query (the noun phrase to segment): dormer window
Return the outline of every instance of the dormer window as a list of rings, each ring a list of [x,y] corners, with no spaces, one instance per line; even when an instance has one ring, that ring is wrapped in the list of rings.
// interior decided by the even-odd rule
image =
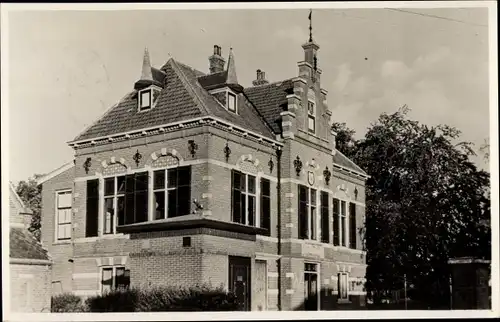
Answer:
[[[237,106],[236,101],[237,103],[237,99],[236,95],[230,92],[228,92],[227,103],[227,107],[230,112],[237,113]]]
[[[315,133],[315,129],[316,111],[316,107],[314,102],[310,101],[308,101],[308,129],[309,133]]]
[[[160,93],[160,89],[155,86],[151,86],[147,88],[139,91],[138,94],[138,110],[139,112],[146,111],[152,109],[155,105],[157,101],[157,99]]]

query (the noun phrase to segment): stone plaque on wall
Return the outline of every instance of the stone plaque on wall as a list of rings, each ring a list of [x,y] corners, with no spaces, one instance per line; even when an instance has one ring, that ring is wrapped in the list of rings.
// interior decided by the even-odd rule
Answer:
[[[320,245],[306,243],[302,245],[302,254],[303,256],[312,257],[324,258],[325,256],[324,248]]]

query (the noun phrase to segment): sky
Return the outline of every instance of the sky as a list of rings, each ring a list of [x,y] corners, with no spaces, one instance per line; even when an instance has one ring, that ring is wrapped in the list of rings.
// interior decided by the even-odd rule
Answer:
[[[298,75],[297,62],[303,60],[302,44],[308,40],[308,9],[268,9],[264,10],[197,10],[59,11],[32,11],[10,12],[8,25],[9,83],[9,175],[12,182],[26,179],[34,174],[48,173],[73,159],[74,152],[67,144],[106,110],[133,89],[133,84],[140,77],[144,47],[148,48],[153,66],[159,68],[171,57],[202,71],[208,72],[208,58],[215,44],[221,45],[223,57],[233,48],[239,82],[245,86],[250,86],[257,68],[265,71],[267,79],[273,82]],[[489,136],[488,13],[486,8],[407,9],[417,14],[385,9],[313,9],[313,37],[320,46],[317,66],[323,70],[321,84],[328,92],[328,104],[334,121],[345,122],[361,137],[382,112],[393,113],[406,104],[411,109],[410,117],[428,125],[447,124],[461,129],[463,140],[474,142],[478,148]],[[480,167],[486,166],[481,156],[476,159]]]

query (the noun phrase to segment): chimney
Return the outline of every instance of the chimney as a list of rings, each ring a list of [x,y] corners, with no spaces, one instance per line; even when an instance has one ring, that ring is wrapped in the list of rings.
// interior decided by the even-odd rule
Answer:
[[[209,57],[209,68],[210,74],[222,72],[224,71],[224,67],[225,61],[221,54],[221,47],[217,45],[214,45],[214,50],[213,55]]]
[[[265,79],[265,72],[258,69],[257,72],[257,78],[251,83],[255,86],[264,85],[266,84],[269,84],[269,81]]]

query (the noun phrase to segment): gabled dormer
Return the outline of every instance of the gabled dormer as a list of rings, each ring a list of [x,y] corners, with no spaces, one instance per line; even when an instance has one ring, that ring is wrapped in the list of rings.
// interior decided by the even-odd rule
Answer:
[[[137,92],[137,112],[144,112],[150,110],[155,107],[159,96],[163,86],[164,73],[151,67],[150,59],[148,51],[146,47],[144,54],[142,69],[141,74],[141,78],[135,83],[134,88]]]
[[[214,45],[214,54],[209,57],[210,69],[210,74],[199,77],[198,81],[202,87],[215,97],[220,104],[228,111],[232,113],[238,114],[239,101],[242,99],[241,94],[243,91],[243,87],[238,83],[235,65],[235,61],[233,52],[231,47],[227,64],[227,69],[224,70],[224,64],[225,62],[221,54],[221,47]]]

